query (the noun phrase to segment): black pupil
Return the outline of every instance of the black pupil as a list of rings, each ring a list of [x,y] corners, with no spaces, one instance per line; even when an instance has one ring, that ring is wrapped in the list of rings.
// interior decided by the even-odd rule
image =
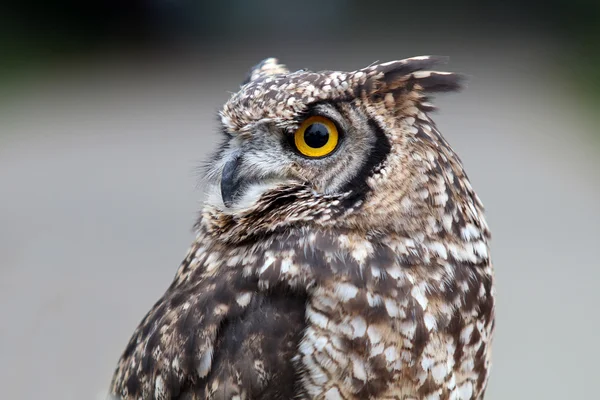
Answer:
[[[320,123],[313,123],[306,128],[304,134],[304,139],[306,144],[312,148],[320,148],[324,146],[328,142],[329,136],[329,131],[325,125]]]

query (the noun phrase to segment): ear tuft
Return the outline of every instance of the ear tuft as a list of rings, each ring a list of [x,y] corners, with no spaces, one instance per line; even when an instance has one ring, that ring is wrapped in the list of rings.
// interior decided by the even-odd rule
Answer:
[[[369,95],[381,94],[393,91],[399,91],[410,92],[414,90],[424,92],[443,92],[459,90],[462,86],[464,80],[464,76],[456,73],[432,71],[431,68],[439,64],[448,62],[449,58],[441,56],[422,56],[371,66],[364,70],[371,72],[372,77],[365,83],[364,87]]]
[[[274,58],[268,58],[251,68],[246,78],[242,83],[242,86],[261,77],[272,75],[283,74],[289,73],[289,71],[285,65],[279,63],[278,59]]]
[[[415,84],[419,85],[422,91],[429,92],[443,92],[456,91],[462,89],[465,79],[465,75],[450,72],[428,71],[419,71],[413,73],[411,77]]]

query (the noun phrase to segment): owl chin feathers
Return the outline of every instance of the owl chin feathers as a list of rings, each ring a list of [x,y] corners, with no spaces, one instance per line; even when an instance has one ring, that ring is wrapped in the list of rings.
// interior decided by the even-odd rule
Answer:
[[[208,206],[215,208],[224,214],[233,215],[249,211],[255,206],[264,194],[286,186],[298,186],[302,184],[293,180],[272,178],[257,182],[247,183],[240,187],[236,194],[226,205],[223,199],[222,191],[220,185],[212,185],[208,190],[206,202]]]

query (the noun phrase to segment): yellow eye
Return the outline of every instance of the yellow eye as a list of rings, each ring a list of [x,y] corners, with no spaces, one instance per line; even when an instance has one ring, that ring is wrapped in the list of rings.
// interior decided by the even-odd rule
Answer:
[[[300,153],[308,157],[316,158],[325,156],[331,153],[336,148],[338,141],[338,132],[334,123],[330,120],[321,116],[311,116],[304,121],[294,135],[294,142],[297,149]]]

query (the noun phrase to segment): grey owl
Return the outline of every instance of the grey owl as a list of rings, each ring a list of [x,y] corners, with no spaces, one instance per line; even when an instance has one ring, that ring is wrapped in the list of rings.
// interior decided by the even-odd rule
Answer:
[[[445,58],[424,56],[374,65],[351,72],[288,70],[274,59],[267,59],[252,69],[238,92],[234,93],[219,112],[223,142],[207,167],[207,198],[196,227],[197,236],[169,288],[140,323],[120,359],[110,387],[114,397],[125,399],[429,399],[483,399],[489,372],[494,316],[493,272],[489,254],[489,231],[483,216],[483,206],[471,186],[462,164],[428,114],[435,108],[428,100],[431,93],[459,89],[460,75],[430,70]]]

